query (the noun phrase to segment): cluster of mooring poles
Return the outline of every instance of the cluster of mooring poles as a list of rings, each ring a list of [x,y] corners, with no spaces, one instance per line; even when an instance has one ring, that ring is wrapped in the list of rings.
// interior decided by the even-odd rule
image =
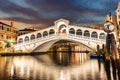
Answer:
[[[108,80],[112,80],[111,77],[111,68],[112,66],[112,71],[113,79],[116,80],[120,80],[120,64],[119,53],[117,47],[117,35],[119,34],[115,35],[114,31],[115,27],[113,23],[111,22],[106,22],[104,25],[104,30],[107,34],[106,39],[106,45],[104,45],[103,49],[105,64],[105,69],[107,74],[107,78]]]
[[[104,55],[106,60],[110,60],[110,59],[114,60],[118,60],[119,58],[119,53],[117,47],[116,36],[114,32],[113,33],[114,29],[114,24],[111,22],[106,22],[104,25],[104,30],[107,34],[106,39],[106,45],[104,47]]]

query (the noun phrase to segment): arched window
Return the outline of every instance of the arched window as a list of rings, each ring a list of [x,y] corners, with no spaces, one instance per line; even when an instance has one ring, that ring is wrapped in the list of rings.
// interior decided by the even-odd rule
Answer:
[[[21,37],[18,41],[18,43],[23,43],[23,39]]]
[[[76,35],[82,35],[82,30],[80,29],[78,29],[76,33]]]
[[[69,31],[70,34],[75,34],[75,32],[74,28],[70,28]]]
[[[52,29],[50,29],[49,34],[50,35],[55,33],[56,32]]]
[[[91,35],[92,38],[98,38],[98,36],[97,32],[93,31]]]
[[[43,32],[43,37],[48,36],[48,32],[46,31]]]
[[[90,34],[88,30],[85,30],[84,32],[84,36],[89,37],[90,37]]]
[[[41,33],[37,33],[37,38],[38,38],[42,37]]]
[[[100,39],[106,39],[105,33],[100,33],[99,38]]]
[[[25,42],[28,41],[29,41],[29,37],[27,35],[24,40]]]
[[[35,39],[35,35],[33,33],[31,36],[31,40],[34,40]]]

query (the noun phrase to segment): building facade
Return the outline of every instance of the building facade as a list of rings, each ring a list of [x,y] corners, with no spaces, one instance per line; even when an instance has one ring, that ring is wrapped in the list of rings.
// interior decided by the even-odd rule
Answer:
[[[36,31],[38,31],[36,29],[32,28],[27,28],[19,30],[17,35],[19,36],[22,35]]]
[[[17,34],[16,36],[17,31],[13,26],[13,22],[11,22],[11,25],[6,24],[2,22],[0,22],[0,53],[5,52],[6,52],[7,48],[11,47],[15,42],[16,44],[16,42]]]
[[[116,10],[117,22],[117,23],[119,26],[120,29],[120,3],[119,1],[118,6]]]

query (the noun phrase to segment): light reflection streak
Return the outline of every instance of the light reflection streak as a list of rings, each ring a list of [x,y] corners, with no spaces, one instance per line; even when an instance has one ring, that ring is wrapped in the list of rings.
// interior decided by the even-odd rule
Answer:
[[[39,55],[42,57],[37,56],[35,57],[28,56],[14,57],[12,61],[13,61],[12,65],[11,66],[11,71],[12,75],[15,73],[16,73],[16,76],[20,76],[18,77],[23,78],[29,80],[30,78],[34,80],[44,79],[47,80],[70,80],[74,79],[79,80],[84,80],[82,79],[87,80],[90,76],[92,80],[95,80],[95,75],[98,71],[99,73],[98,65],[97,61],[92,60],[92,62],[90,61],[88,61],[88,56],[84,53],[71,53],[72,57],[71,55],[70,62],[72,61],[71,65],[66,67],[63,66],[61,67],[53,63],[49,56],[47,55],[41,55],[43,56]],[[105,77],[103,73],[100,73],[99,75],[102,80]],[[103,70],[105,69],[101,69],[102,72],[104,72]],[[62,54],[61,52],[61,56],[62,58]],[[104,66],[102,65],[101,65],[102,67],[101,68]],[[15,72],[13,70],[15,69]],[[49,65],[48,63],[49,61]],[[90,71],[90,75],[89,73]]]

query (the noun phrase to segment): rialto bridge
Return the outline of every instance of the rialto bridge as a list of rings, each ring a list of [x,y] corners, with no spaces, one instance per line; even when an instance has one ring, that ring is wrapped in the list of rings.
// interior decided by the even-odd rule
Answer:
[[[101,48],[103,44],[105,44],[106,33],[102,30],[96,29],[85,27],[70,25],[69,26],[69,21],[64,19],[60,19],[54,22],[54,26],[51,26],[47,28],[39,30],[40,31],[37,31],[23,35],[19,36],[17,40],[17,44],[14,47],[14,51],[17,52],[43,52],[48,51],[51,46],[52,46],[57,42],[61,40],[64,40],[73,42],[78,44],[82,44],[91,49],[95,51],[97,47],[98,44]]]

